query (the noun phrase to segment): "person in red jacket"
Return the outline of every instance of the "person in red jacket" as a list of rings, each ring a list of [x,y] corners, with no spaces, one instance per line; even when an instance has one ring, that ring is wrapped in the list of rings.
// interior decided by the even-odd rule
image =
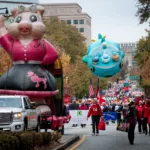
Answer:
[[[98,103],[97,104],[97,100],[93,100],[93,103],[89,110],[87,117],[87,120],[91,115],[92,119],[92,124],[93,134],[91,135],[95,135],[95,126],[96,128],[96,135],[97,137],[99,133],[98,126],[100,120],[100,116],[101,118],[103,115],[102,111]]]
[[[79,107],[79,110],[88,110],[88,108],[83,101]],[[86,124],[81,124],[81,127],[84,128],[85,128]]]
[[[147,126],[148,122],[148,118],[150,114],[150,101],[148,100],[145,101],[144,112],[144,128],[145,134],[146,136],[148,131]],[[149,126],[149,136],[150,134],[150,124]]]
[[[138,104],[136,108],[137,112],[137,116],[138,128],[139,133],[143,132],[142,131],[142,128],[144,132],[143,120],[143,116],[144,110],[143,102],[141,101],[139,101],[139,106]]]

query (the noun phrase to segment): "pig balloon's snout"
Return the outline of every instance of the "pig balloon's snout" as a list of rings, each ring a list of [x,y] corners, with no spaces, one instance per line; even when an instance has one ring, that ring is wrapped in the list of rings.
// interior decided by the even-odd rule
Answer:
[[[32,29],[32,25],[28,23],[20,23],[18,27],[19,31],[23,34],[30,33],[31,29]]]

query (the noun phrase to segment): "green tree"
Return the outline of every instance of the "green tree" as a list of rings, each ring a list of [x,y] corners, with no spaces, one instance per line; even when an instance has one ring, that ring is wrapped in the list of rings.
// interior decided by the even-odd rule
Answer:
[[[70,67],[70,71],[69,75],[70,81],[69,85],[68,94],[77,96],[78,97],[82,97],[88,94],[89,92],[89,90],[90,80],[88,79],[92,78],[93,86],[95,91],[96,91],[97,81],[98,77],[92,75],[92,73],[88,70],[87,65],[86,65],[82,62],[81,57],[78,57],[77,62],[76,64],[71,64]],[[108,86],[107,85],[106,79],[100,79],[100,89],[104,89]]]
[[[138,16],[140,21],[140,25],[141,24],[145,22],[149,20],[148,19],[150,18],[150,0],[137,0],[138,12],[137,10],[136,16]]]
[[[71,57],[71,63],[74,63],[76,60],[78,56],[83,56],[85,53],[86,52],[85,39],[77,30],[74,26],[68,25],[67,24],[62,22],[58,19],[55,17],[49,17],[51,18],[47,18],[44,22],[46,26],[46,29],[45,38],[58,48],[59,48],[60,51],[59,52],[61,56],[62,51],[66,51],[64,52]]]
[[[140,82],[141,86],[145,89],[146,93],[146,94],[150,94],[150,70],[149,72],[150,68],[150,31],[147,30],[147,35],[146,37],[142,37],[137,44],[137,52],[135,58],[136,62],[140,69],[139,70],[141,76],[141,80]]]

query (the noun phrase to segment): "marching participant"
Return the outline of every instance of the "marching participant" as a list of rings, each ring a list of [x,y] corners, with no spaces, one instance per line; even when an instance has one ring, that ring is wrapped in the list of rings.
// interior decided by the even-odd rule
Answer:
[[[98,101],[93,99],[93,103],[90,108],[87,116],[87,121],[90,116],[92,117],[92,126],[93,134],[91,135],[95,135],[95,127],[96,129],[96,135],[97,137],[99,133],[98,126],[99,122],[101,117],[103,117],[103,114],[101,109],[98,103],[96,102]]]
[[[147,128],[148,120],[150,113],[150,101],[148,99],[145,101],[144,112],[144,129],[145,135],[147,135],[148,129]],[[150,134],[150,125],[149,127],[149,136]]]
[[[137,113],[138,129],[138,130],[140,134],[143,128],[143,132],[144,130],[143,121],[143,117],[144,109],[143,102],[141,101],[139,101],[139,105],[136,107]]]
[[[135,144],[134,143],[134,133],[137,119],[137,115],[135,105],[136,104],[132,101],[133,102],[130,102],[129,106],[129,110],[126,117],[128,124],[128,138],[131,145]]]
[[[81,105],[79,106],[79,110],[88,110],[88,108],[83,101],[82,103],[81,101]],[[86,124],[81,124],[81,127],[84,128],[85,128]]]

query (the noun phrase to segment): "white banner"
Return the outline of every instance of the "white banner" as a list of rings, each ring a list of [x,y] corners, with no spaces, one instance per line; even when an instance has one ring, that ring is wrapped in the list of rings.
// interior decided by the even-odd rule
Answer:
[[[86,120],[88,112],[88,110],[70,110],[69,112],[71,116],[71,119],[69,123],[72,124],[91,124],[92,123],[91,118],[90,116],[88,119],[89,120]]]

